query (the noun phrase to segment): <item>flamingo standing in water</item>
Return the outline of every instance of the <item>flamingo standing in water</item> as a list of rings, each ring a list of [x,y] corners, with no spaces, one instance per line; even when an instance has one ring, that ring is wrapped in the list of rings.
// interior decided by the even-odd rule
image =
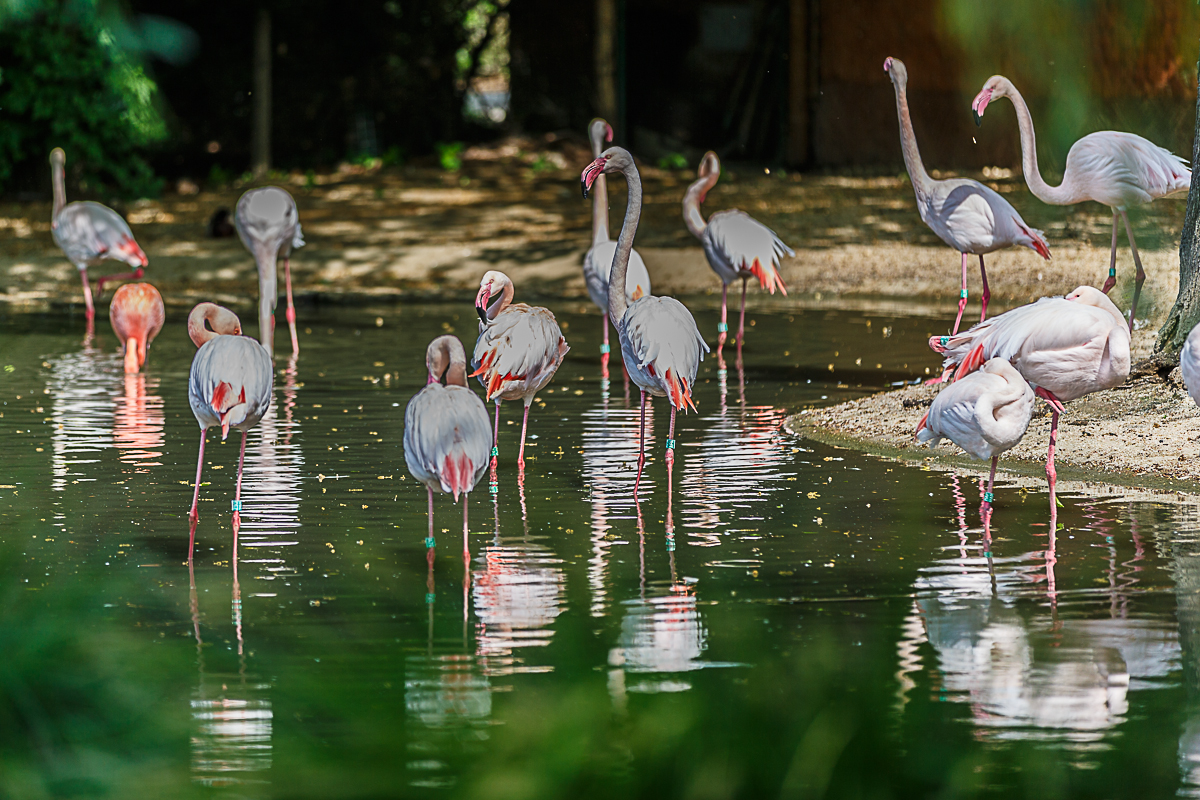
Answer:
[[[980,370],[945,387],[934,400],[929,410],[918,423],[915,434],[917,441],[934,447],[944,438],[949,439],[971,455],[982,460],[991,460],[991,469],[983,505],[983,515],[986,521],[990,515],[998,456],[1019,444],[1031,420],[1035,395],[1029,384],[1005,358],[994,358],[984,363]]]
[[[491,270],[483,276],[475,302],[480,321],[480,334],[473,353],[471,377],[478,377],[484,388],[487,400],[496,404],[491,464],[494,470],[498,459],[498,421],[501,401],[522,399],[525,405],[518,464],[520,473],[524,471],[524,451],[529,409],[534,397],[554,376],[569,348],[553,314],[546,308],[512,303],[515,291],[512,281],[502,272]],[[499,293],[499,300],[491,301]]]
[[[1010,361],[1023,378],[1035,387],[1035,393],[1051,406],[1052,418],[1046,471],[1053,508],[1056,477],[1054,462],[1059,416],[1064,410],[1064,403],[1093,392],[1114,387],[1124,382],[1130,372],[1130,335],[1121,312],[1103,292],[1090,286],[1081,286],[1065,297],[1047,297],[1009,311],[957,335],[930,338],[930,348],[945,355],[946,368],[957,366],[955,381],[959,380],[995,357]]]
[[[757,277],[761,287],[773,294],[777,287],[786,297],[787,291],[778,270],[779,260],[784,253],[794,257],[795,253],[770,229],[739,209],[729,209],[712,214],[706,224],[700,210],[708,192],[718,181],[720,174],[720,161],[715,152],[708,151],[698,167],[698,179],[689,186],[683,200],[683,218],[690,232],[700,240],[709,265],[722,281],[722,301],[720,322],[718,326],[718,359],[727,336],[727,291],[729,283],[739,276],[742,280],[741,308],[736,342],[739,350],[743,344],[746,289],[749,277]]]
[[[602,174],[597,180],[593,193],[593,233],[592,246],[586,253],[583,264],[583,271],[589,296],[602,311],[603,341],[601,349],[602,377],[607,378],[610,354],[608,308],[608,283],[616,251],[616,242],[609,238],[608,204],[606,180]],[[634,249],[631,253],[625,290],[628,304],[651,292],[650,278],[642,257]],[[598,118],[592,121],[589,127],[589,135],[594,157],[599,156],[605,141],[611,142],[613,135],[612,128],[605,120]]]
[[[98,280],[97,294],[102,293],[105,281],[141,278],[148,263],[146,256],[135,240],[127,223],[112,209],[99,203],[88,201],[66,203],[65,182],[65,152],[60,148],[54,148],[49,156],[52,169],[53,202],[51,231],[55,242],[79,271],[82,283],[87,319],[90,324],[94,319],[94,302],[87,275],[87,268],[107,259],[122,261],[135,268],[134,272],[104,276]]]
[[[467,555],[467,497],[487,469],[491,444],[486,406],[468,386],[465,349],[457,336],[443,335],[432,341],[427,348],[426,361],[428,376],[427,385],[410,400],[405,412],[404,451],[409,472],[427,487],[429,528],[426,544],[432,566],[434,541],[433,528],[433,495],[435,490],[453,494],[455,502],[463,494],[463,553]]]
[[[958,312],[952,333],[957,334],[967,301],[967,255],[978,255],[983,287],[981,321],[985,320],[990,294],[984,263],[984,254],[1014,246],[1028,246],[1048,261],[1051,253],[1041,231],[1030,228],[1012,206],[995,191],[974,180],[966,179],[933,180],[926,172],[916,142],[906,96],[907,74],[905,66],[899,59],[888,57],[883,64],[894,85],[899,121],[903,156],[916,196],[920,217],[944,242],[962,254],[962,279]]]
[[[293,346],[293,356],[298,355],[298,344],[290,269],[290,254],[293,249],[304,245],[296,204],[288,192],[278,187],[268,186],[247,191],[239,200],[235,212],[235,226],[242,242],[255,258],[259,279],[260,298],[259,305],[260,343],[273,354],[274,328],[274,311],[277,301],[277,258],[284,258],[285,284],[287,303],[286,313]]]
[[[240,523],[242,472],[248,430],[258,424],[270,405],[274,381],[273,363],[269,351],[254,339],[241,335],[240,321],[232,311],[212,303],[199,303],[188,316],[188,334],[199,348],[192,362],[189,383],[189,401],[201,431],[193,504],[189,513],[191,532],[189,544],[189,563],[192,559],[207,428],[220,427],[224,441],[232,427],[242,432],[235,497],[232,506],[232,521],[235,553]]]
[[[1028,188],[1037,198],[1050,205],[1070,205],[1091,200],[1109,206],[1113,214],[1109,275],[1102,290],[1107,294],[1115,285],[1118,226],[1118,216],[1123,220],[1136,268],[1135,286],[1128,322],[1131,332],[1137,304],[1145,276],[1127,213],[1128,207],[1186,191],[1190,188],[1191,173],[1186,162],[1169,151],[1136,134],[1111,131],[1096,132],[1079,139],[1069,150],[1061,183],[1056,187],[1049,186],[1041,176],[1037,159],[1035,134],[1030,112],[1022,96],[1007,78],[997,75],[989,78],[971,105],[978,126],[989,102],[1000,97],[1008,97],[1016,110],[1021,142],[1023,171]]]
[[[692,315],[683,304],[673,298],[647,295],[630,304],[620,289],[625,285],[633,241],[640,217],[642,194],[640,176],[630,153],[618,146],[606,150],[583,170],[581,180],[585,197],[599,175],[619,172],[626,178],[629,189],[627,208],[618,240],[615,259],[609,281],[609,315],[617,330],[625,364],[641,393],[641,418],[638,472],[634,487],[636,500],[645,461],[644,443],[647,395],[666,396],[672,407],[665,457],[670,485],[675,446],[674,431],[677,411],[695,407],[692,395],[699,364],[708,348],[699,332]]]
[[[165,319],[164,303],[158,290],[149,283],[133,283],[121,286],[116,292],[110,305],[110,323],[124,349],[124,369],[127,374],[136,374],[145,361],[149,345],[162,329]]]

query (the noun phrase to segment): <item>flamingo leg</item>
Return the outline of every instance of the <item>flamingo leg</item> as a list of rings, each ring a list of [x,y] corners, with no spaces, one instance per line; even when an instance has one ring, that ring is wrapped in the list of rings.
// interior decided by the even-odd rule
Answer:
[[[984,263],[984,256],[980,253],[979,258],[981,275],[983,288],[981,298],[982,306],[980,322],[986,321],[987,307],[991,296]]]
[[[668,503],[670,508],[670,500],[672,484],[672,476],[675,453],[675,444],[674,434],[677,409],[671,404],[670,421],[665,458],[668,474]]]
[[[530,405],[528,402],[525,406],[522,425],[520,450],[519,448],[518,464],[519,472],[523,473],[524,469],[524,451],[527,426]]]
[[[957,334],[960,326],[967,300],[967,254],[962,252],[962,273],[960,297],[957,317],[951,335]]]
[[[728,328],[727,321],[727,284],[723,282],[722,289],[722,297],[720,321],[718,325],[718,341],[717,354],[720,368],[724,368],[724,364],[722,352],[723,345],[726,341]]]
[[[144,273],[144,268],[139,266],[131,272],[101,276],[98,280],[96,294],[97,298],[102,297],[105,283],[120,280],[137,280],[143,277]]]
[[[643,389],[641,392],[641,405],[638,470],[635,482],[635,503],[637,500],[640,487],[640,483],[645,463],[645,440],[647,392]]]
[[[233,504],[232,524],[234,536],[234,555],[236,559],[237,538],[240,527],[240,519],[241,501],[240,497],[242,484],[244,458],[247,436],[247,432],[243,429],[239,455],[238,472],[235,493],[235,498]]]
[[[998,460],[998,456],[993,456],[991,463],[991,469],[986,490],[981,507],[981,514],[983,517],[986,528],[990,522],[992,512],[994,480],[996,472]]]
[[[1140,259],[1131,225],[1126,211],[1122,209],[1120,213],[1123,219],[1136,268],[1135,287],[1129,315],[1129,327],[1132,334],[1135,314],[1142,286],[1145,279],[1145,274]]]
[[[85,306],[85,317],[89,322],[93,320],[95,315],[93,297],[87,274],[86,266],[79,270],[82,283]]]
[[[1116,209],[1113,209],[1112,237],[1110,255],[1110,266],[1108,276],[1103,286],[1102,290],[1105,294],[1109,293],[1116,283],[1116,265],[1117,249],[1118,227],[1118,213]]]
[[[468,536],[469,532],[468,511],[468,502],[469,494],[463,493],[463,559],[465,568],[469,566],[469,553]]]
[[[1057,438],[1059,418],[1059,411],[1055,409],[1052,412],[1052,422],[1050,434],[1046,470],[1049,489],[1050,503],[1053,512],[1057,505],[1055,490],[1056,486],[1056,471],[1054,465],[1054,456]]]
[[[603,336],[603,342],[600,349],[601,355],[601,365],[602,371],[601,375],[602,379],[609,379],[609,370],[608,366],[610,358],[609,325],[608,315],[605,313],[602,318]]]
[[[496,472],[498,465],[498,433],[499,417],[501,401],[498,398],[495,402],[495,419],[494,426],[493,447],[491,453],[491,462],[490,466],[491,472],[491,483],[495,484],[497,480]]]
[[[201,477],[205,444],[206,429],[202,429],[201,433],[194,492],[193,503],[189,512],[190,526],[189,549],[189,564],[192,560],[193,556],[195,531],[198,520],[198,498],[201,481]]]
[[[290,272],[290,257],[285,257],[284,262],[286,295],[287,301],[286,318],[288,322],[293,346],[293,356],[297,356],[299,352],[297,331],[296,324],[296,314],[294,306],[292,284]]]
[[[743,343],[744,335],[745,306],[746,300],[747,282],[747,278],[743,276],[739,323],[739,327],[737,337],[737,346],[740,352]]]

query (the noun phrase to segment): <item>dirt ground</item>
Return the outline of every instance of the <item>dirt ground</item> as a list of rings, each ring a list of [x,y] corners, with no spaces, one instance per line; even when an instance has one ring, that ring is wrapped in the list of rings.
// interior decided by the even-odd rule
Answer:
[[[273,176],[296,196],[307,243],[292,259],[296,291],[302,300],[469,293],[486,269],[500,269],[512,275],[520,297],[573,297],[586,295],[579,266],[590,239],[590,204],[580,196],[579,173],[591,158],[581,139],[513,139],[464,151],[461,171],[449,172],[428,163],[373,170],[347,164],[334,173]],[[792,301],[827,302],[862,297],[903,297],[948,308],[957,300],[959,257],[920,223],[906,175],[867,176],[784,173],[734,164],[727,168],[705,204],[706,213],[739,206],[776,230],[798,253],[782,265]],[[236,237],[212,239],[205,235],[206,222],[217,208],[232,209],[241,193],[254,184],[234,184],[143,200],[120,208],[150,260],[147,276],[172,304],[186,306],[201,298],[251,302],[257,293],[253,262]],[[1029,223],[1046,231],[1054,257],[1048,263],[1029,250],[1009,250],[987,257],[995,301],[1011,304],[1101,281],[1107,272],[1111,213],[1095,204],[1064,208],[1043,205],[1027,192],[1018,174],[995,167],[975,176],[1007,196]],[[33,309],[81,301],[77,273],[52,243],[48,192],[42,203],[0,203],[0,304]],[[694,170],[670,171],[642,164],[646,198],[637,240],[658,294],[717,293],[720,285],[682,221],[680,201]],[[1177,241],[1184,211],[1183,202],[1161,201],[1132,214],[1147,274],[1144,308],[1153,316],[1168,309],[1177,289]],[[624,206],[624,184],[611,180],[612,236],[616,236]],[[1131,288],[1132,260],[1123,246],[1118,266],[1121,293]],[[971,267],[972,301],[979,292],[978,271]]]

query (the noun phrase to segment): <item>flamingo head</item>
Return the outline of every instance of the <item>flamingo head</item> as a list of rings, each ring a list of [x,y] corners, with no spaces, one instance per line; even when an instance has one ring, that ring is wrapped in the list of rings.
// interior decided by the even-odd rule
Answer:
[[[504,273],[494,270],[489,270],[483,277],[475,301],[475,307],[482,323],[486,324],[499,313],[506,297],[511,300],[512,294],[512,282]],[[492,297],[498,294],[503,294],[500,300],[488,307]]]
[[[905,65],[900,59],[888,56],[884,62],[884,69],[889,75],[894,83],[902,87],[906,85],[907,81],[907,71]]]
[[[977,126],[981,126],[981,120],[988,104],[997,97],[1006,96],[1005,86],[1006,80],[1001,76],[997,75],[988,80],[972,102],[972,109],[974,120]]]
[[[590,189],[598,176],[606,171],[605,169],[608,160],[605,156],[601,155],[589,164],[583,171],[581,175],[581,182],[583,197],[588,198]]]
[[[701,187],[698,200],[701,204],[705,201],[708,189],[715,185],[720,174],[721,168],[719,157],[714,151],[707,151],[703,157],[697,171],[697,178],[705,182]]]

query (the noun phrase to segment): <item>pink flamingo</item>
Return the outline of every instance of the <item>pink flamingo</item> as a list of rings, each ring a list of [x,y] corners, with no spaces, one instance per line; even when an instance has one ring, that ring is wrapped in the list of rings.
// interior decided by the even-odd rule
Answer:
[[[64,171],[66,156],[62,148],[54,148],[49,156],[52,169],[53,202],[51,231],[55,242],[80,272],[88,323],[94,320],[94,304],[86,269],[108,259],[122,261],[135,268],[134,272],[103,276],[98,280],[97,294],[102,294],[104,283],[108,281],[141,278],[148,263],[146,256],[135,240],[127,223],[112,209],[99,203],[87,201],[66,202]]]
[[[1002,358],[994,358],[984,363],[980,370],[946,386],[935,398],[929,410],[918,423],[915,434],[916,441],[935,446],[945,437],[976,458],[991,461],[991,469],[983,504],[985,522],[990,516],[995,474],[999,455],[1018,445],[1023,437],[1031,420],[1035,395],[1033,389],[1009,362]]]
[[[1123,220],[1136,268],[1135,286],[1128,322],[1131,332],[1135,312],[1145,275],[1127,213],[1128,207],[1189,190],[1191,174],[1186,161],[1136,134],[1111,131],[1096,132],[1079,139],[1069,150],[1061,184],[1053,188],[1043,180],[1038,166],[1034,128],[1029,110],[1022,96],[1007,78],[997,75],[987,81],[972,103],[975,121],[978,126],[988,104],[997,97],[1008,97],[1016,110],[1021,142],[1023,171],[1028,188],[1039,200],[1052,205],[1070,205],[1090,200],[1109,206],[1113,213],[1112,237],[1109,274],[1102,290],[1107,294],[1115,285],[1118,226],[1118,216]]]
[[[715,152],[709,151],[703,157],[698,170],[698,179],[689,186],[683,200],[683,218],[690,232],[700,240],[709,265],[722,281],[722,297],[721,316],[718,326],[718,359],[727,336],[727,291],[729,283],[739,276],[742,280],[741,308],[736,342],[739,350],[743,342],[747,280],[751,277],[758,278],[761,287],[773,294],[777,287],[786,297],[787,291],[778,270],[779,260],[784,253],[794,257],[795,253],[770,229],[739,209],[729,209],[712,214],[706,224],[699,207],[720,177],[720,161]]]
[[[428,376],[427,385],[410,400],[405,412],[404,449],[406,463],[411,474],[428,488],[429,531],[426,543],[429,559],[432,565],[434,543],[433,526],[433,495],[435,490],[452,494],[456,503],[463,494],[463,553],[467,553],[468,516],[467,497],[488,467],[491,444],[487,408],[478,396],[468,387],[465,350],[460,340],[453,335],[443,335],[433,340],[427,348],[426,361]]]
[[[1059,416],[1064,410],[1064,403],[1093,392],[1114,387],[1124,382],[1130,372],[1130,335],[1121,312],[1104,293],[1090,286],[1081,286],[1065,297],[1047,297],[1009,311],[957,335],[930,338],[930,348],[945,355],[946,368],[957,366],[956,381],[994,358],[1009,360],[1024,379],[1035,387],[1035,393],[1051,406],[1052,421],[1046,471],[1053,508],[1056,476],[1054,462]]]
[[[952,333],[957,333],[967,301],[967,256],[978,255],[983,287],[981,321],[985,319],[990,293],[984,262],[984,254],[1014,246],[1030,247],[1045,259],[1050,259],[1050,251],[1041,231],[1030,228],[1012,206],[993,190],[974,180],[966,179],[933,180],[926,172],[916,142],[906,97],[907,71],[902,61],[889,57],[883,63],[894,84],[899,120],[903,157],[914,189],[921,218],[944,242],[962,254],[962,279],[958,312]]]
[[[583,264],[583,271],[589,296],[602,311],[603,341],[601,348],[602,377],[607,378],[610,354],[608,308],[608,289],[609,277],[616,252],[616,242],[609,239],[609,227],[606,179],[601,175],[597,180],[593,196],[593,233],[592,246],[586,253]],[[651,292],[650,278],[642,257],[633,249],[630,256],[630,262],[626,285],[627,302],[631,303]],[[603,148],[603,142],[613,140],[612,128],[605,120],[598,118],[592,121],[589,127],[589,134],[594,156],[599,156]]]
[[[1196,325],[1190,333],[1180,354],[1180,366],[1185,385],[1194,402],[1200,405],[1200,325]]]
[[[127,374],[137,374],[145,361],[149,345],[162,329],[165,319],[164,303],[158,290],[149,283],[132,283],[121,286],[114,295],[110,307],[110,323],[124,349],[124,369]]]
[[[293,249],[304,245],[296,204],[288,192],[278,187],[268,186],[247,191],[239,200],[235,212],[235,226],[242,242],[255,258],[259,279],[260,298],[259,303],[260,343],[273,355],[274,311],[277,301],[277,258],[284,258],[285,284],[287,303],[286,315],[293,345],[293,356],[298,355],[298,341],[290,271],[290,254]]]
[[[623,148],[613,147],[606,150],[583,170],[581,180],[585,198],[595,180],[602,174],[621,173],[628,180],[629,196],[609,283],[609,315],[617,330],[624,362],[641,394],[641,418],[638,472],[635,484],[636,499],[645,462],[644,440],[647,394],[667,397],[672,408],[666,455],[669,488],[674,458],[676,411],[695,407],[692,395],[699,364],[708,348],[699,332],[693,317],[684,305],[673,298],[647,295],[630,304],[619,288],[625,285],[632,246],[639,220],[642,203],[642,188],[639,174],[631,154]]]
[[[498,421],[501,401],[522,399],[525,405],[518,464],[520,473],[524,471],[524,451],[529,409],[537,392],[551,381],[569,348],[554,315],[546,308],[512,303],[515,291],[512,281],[503,273],[491,269],[483,276],[475,302],[480,321],[480,334],[473,353],[471,377],[478,377],[489,402],[495,402],[495,422],[491,462],[494,470],[498,459]],[[497,294],[501,295],[494,303],[490,300]]]
[[[232,311],[212,303],[197,304],[188,317],[188,334],[199,348],[192,362],[189,383],[189,401],[201,431],[193,504],[189,513],[191,532],[189,544],[189,563],[192,559],[206,434],[209,427],[221,427],[223,441],[227,438],[231,427],[242,431],[235,498],[232,505],[232,521],[235,554],[240,521],[242,474],[247,434],[261,419],[270,405],[274,381],[273,363],[269,351],[252,338],[241,335],[240,321]]]

